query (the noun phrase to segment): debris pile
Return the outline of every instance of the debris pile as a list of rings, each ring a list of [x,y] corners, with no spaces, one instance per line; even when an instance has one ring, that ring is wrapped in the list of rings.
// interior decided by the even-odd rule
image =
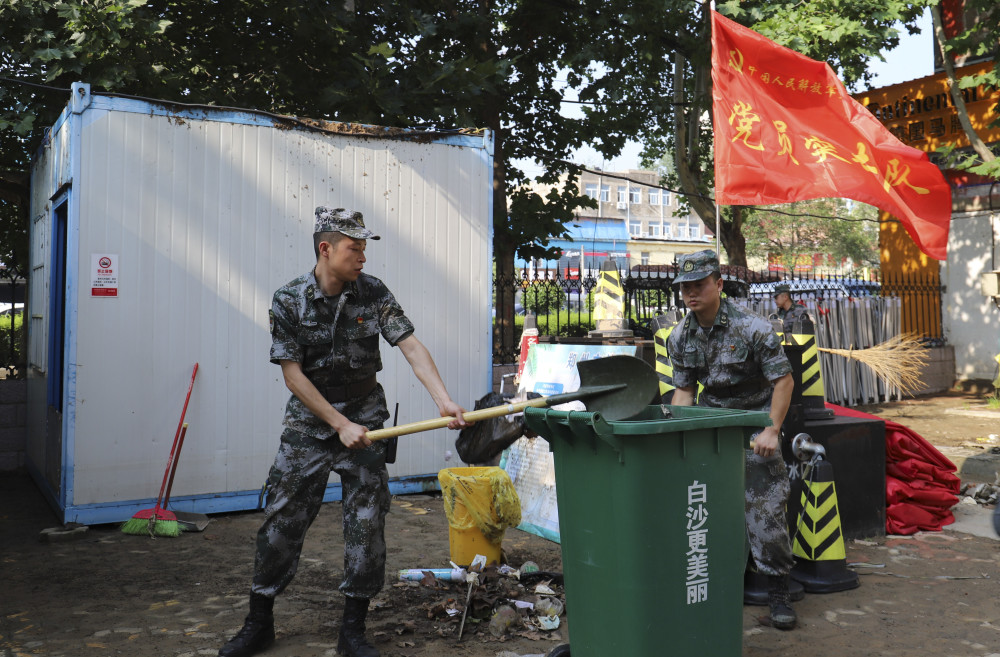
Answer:
[[[996,479],[993,484],[983,483],[963,483],[960,493],[963,498],[962,502],[969,503],[965,500],[970,500],[981,505],[996,505],[1000,499],[1000,474],[998,474]]]
[[[528,560],[518,570],[507,565],[483,567],[475,563],[467,571],[456,566],[451,569],[414,569],[400,572],[400,581],[394,584],[394,588],[416,588],[433,594],[433,599],[420,605],[428,619],[438,623],[438,635],[454,634],[460,639],[474,634],[482,639],[503,641],[514,636],[537,640],[560,640],[553,632],[558,629],[565,614],[565,602],[562,573],[539,570],[537,565]]]

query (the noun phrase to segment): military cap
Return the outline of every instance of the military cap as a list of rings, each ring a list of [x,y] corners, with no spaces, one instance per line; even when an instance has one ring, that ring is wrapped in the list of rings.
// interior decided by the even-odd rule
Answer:
[[[341,208],[332,209],[320,205],[315,211],[315,222],[314,233],[331,232],[339,232],[355,239],[370,239],[377,240],[381,238],[365,227],[362,212]]]
[[[672,284],[701,280],[714,273],[720,273],[719,261],[714,250],[707,249],[693,253],[682,255],[678,260],[679,272]]]
[[[783,283],[776,285],[773,292],[773,296],[775,297],[783,293],[791,295],[791,289],[789,285]]]

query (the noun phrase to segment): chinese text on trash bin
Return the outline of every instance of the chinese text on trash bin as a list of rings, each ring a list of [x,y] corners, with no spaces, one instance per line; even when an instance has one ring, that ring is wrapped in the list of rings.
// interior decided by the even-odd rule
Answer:
[[[687,490],[687,536],[688,542],[686,588],[686,604],[693,604],[706,601],[708,597],[708,584],[709,580],[708,561],[707,529],[705,525],[708,517],[707,500],[707,486],[694,480]]]

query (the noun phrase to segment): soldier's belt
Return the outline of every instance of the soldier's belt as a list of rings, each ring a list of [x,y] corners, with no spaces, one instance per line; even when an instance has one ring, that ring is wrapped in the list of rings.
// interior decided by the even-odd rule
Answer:
[[[373,391],[378,383],[375,374],[363,380],[342,386],[328,386],[318,388],[324,397],[331,403],[342,402],[365,397]]]
[[[770,387],[770,383],[765,377],[759,377],[747,380],[732,386],[719,386],[705,387],[705,391],[715,397],[730,397],[759,391]]]

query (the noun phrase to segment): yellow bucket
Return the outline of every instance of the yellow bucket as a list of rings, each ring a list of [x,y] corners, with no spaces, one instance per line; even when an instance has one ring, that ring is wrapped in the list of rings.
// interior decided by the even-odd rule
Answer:
[[[521,518],[520,500],[507,473],[499,467],[466,467],[440,470],[438,477],[441,486],[445,510],[449,523],[449,540],[451,560],[460,566],[469,566],[476,555],[485,555],[488,565],[501,563],[501,544],[506,528],[520,524]]]

